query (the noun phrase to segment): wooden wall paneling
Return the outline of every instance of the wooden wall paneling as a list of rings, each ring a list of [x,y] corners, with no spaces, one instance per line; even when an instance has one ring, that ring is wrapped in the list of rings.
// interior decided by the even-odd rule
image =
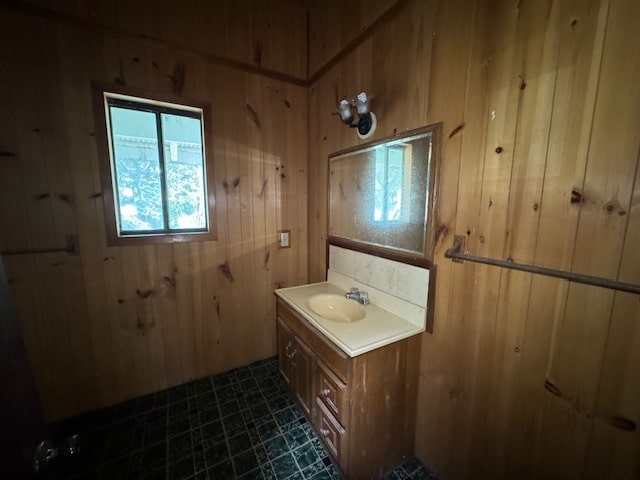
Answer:
[[[200,378],[206,375],[209,370],[207,367],[206,336],[207,329],[206,320],[206,313],[204,309],[204,297],[205,293],[204,288],[203,268],[204,260],[202,254],[203,246],[203,242],[188,243],[189,257],[190,264],[189,268],[191,279],[191,286],[190,290],[191,298],[186,300],[192,304],[192,309],[191,316],[188,320],[193,331],[192,336],[193,342],[190,348],[194,351],[195,361],[195,367],[190,376],[192,378]]]
[[[506,2],[487,7],[478,21],[490,22],[485,28],[486,42],[482,51],[482,72],[486,97],[478,119],[483,128],[481,141],[470,144],[475,163],[469,173],[478,176],[461,178],[460,183],[466,187],[459,190],[463,198],[458,199],[458,205],[469,206],[471,211],[466,215],[467,228],[458,230],[470,232],[468,249],[478,255],[500,258],[502,254],[506,229],[506,215],[518,103],[517,86],[514,79],[521,61],[521,47],[518,43],[518,29],[521,25],[518,9]],[[463,476],[475,471],[479,476],[492,476],[491,465],[487,462],[488,444],[479,440],[485,434],[490,435],[493,420],[486,412],[491,412],[492,378],[495,366],[492,360],[499,324],[498,314],[499,286],[502,272],[498,269],[476,266],[467,271],[467,275],[473,275],[474,287],[464,291],[473,292],[462,314],[473,320],[457,340],[466,345],[468,352],[462,363],[465,367],[462,376],[468,401],[464,414],[468,415],[461,442],[464,461],[456,471]],[[505,150],[503,155],[495,151],[499,145]],[[501,26],[498,32],[490,26],[495,23]],[[470,81],[476,80],[473,72]],[[466,153],[463,147],[463,162]]]
[[[144,309],[144,298],[146,288],[141,277],[140,266],[142,261],[140,257],[140,249],[136,247],[122,247],[119,252],[121,267],[119,274],[122,285],[118,290],[119,300],[123,301],[124,309],[120,310],[118,319],[120,326],[118,333],[122,347],[130,354],[130,362],[127,375],[127,397],[131,398],[148,393],[151,388],[151,381],[148,369],[150,361],[147,343],[144,335],[148,326],[152,324],[152,320],[146,317]]]
[[[13,2],[5,8],[109,36],[132,39],[139,42],[191,53],[203,59],[246,71],[262,71],[268,76],[288,78],[298,84],[302,84],[306,78],[307,67],[306,62],[306,6],[301,2],[293,2],[289,0],[263,0],[259,2],[235,1],[200,2],[193,0],[186,2],[165,1],[109,2],[102,1],[71,5],[67,2],[37,5],[27,1]],[[214,31],[222,32],[223,37],[227,31],[241,32],[243,35],[231,35],[228,42],[210,41],[218,36]],[[292,55],[283,55],[289,45],[297,45],[301,47],[289,51]]]
[[[224,34],[225,56],[229,58],[238,59],[246,59],[253,64],[253,55],[255,46],[254,39],[250,36],[245,34],[244,30],[237,28],[224,28]],[[251,8],[247,9],[247,0],[240,2],[225,2],[224,19],[227,26],[244,24],[244,20],[247,15],[247,11],[251,12]],[[250,26],[250,20],[246,23]],[[239,8],[243,2],[242,8]]]
[[[163,288],[165,284],[160,273],[160,268],[157,261],[157,245],[147,245],[139,247],[141,280],[140,297],[140,306],[142,311],[144,324],[142,332],[147,349],[149,365],[146,373],[150,383],[150,389],[148,393],[161,390],[167,387],[167,380],[164,346],[162,331],[162,317],[160,313],[160,296],[164,293]]]
[[[180,343],[180,348],[182,371],[181,384],[194,378],[197,362],[195,343],[195,333],[193,329],[193,298],[191,293],[193,276],[190,270],[191,265],[190,252],[190,244],[186,243],[177,243],[173,245],[173,254],[175,270],[176,309]]]
[[[640,419],[640,389],[637,381],[640,362],[640,304],[636,295],[617,292],[615,296],[599,387],[583,472],[585,478],[635,479],[640,475],[640,433],[638,426]],[[635,257],[630,264],[636,273],[640,270]]]
[[[352,41],[362,32],[366,30],[385,12],[394,6],[399,0],[383,0],[369,1],[361,0],[349,2],[330,2],[319,0],[313,0],[309,6],[310,15],[309,34],[309,77],[314,74],[334,57],[340,53],[341,49]]]
[[[451,414],[445,435],[449,443],[439,448],[442,455],[437,465],[452,478],[463,477],[468,470],[468,458],[466,454],[470,435],[472,395],[471,378],[476,346],[475,341],[481,327],[470,304],[470,295],[477,294],[474,290],[476,266],[468,263],[463,265],[453,264],[450,283],[452,290],[448,297],[447,338],[446,342],[447,361],[451,368],[446,371],[449,378],[446,408]],[[471,42],[468,52],[468,66],[464,94],[464,127],[461,146],[457,206],[454,233],[467,234],[467,251],[474,251],[479,237],[477,219],[482,183],[482,158],[479,152],[484,152],[486,131],[489,117],[486,113],[488,109],[488,80],[485,70],[484,37],[488,27],[487,8],[477,3],[473,11],[470,38],[479,40]],[[465,454],[455,455],[463,445]],[[431,91],[430,98],[440,94],[435,91]],[[469,301],[459,301],[464,294]],[[440,295],[447,291],[439,288]],[[448,182],[442,178],[442,185]]]
[[[48,396],[54,389],[51,356],[65,355],[70,364],[88,356],[96,366],[82,370],[96,376],[98,385],[90,390],[96,406],[103,406],[208,373],[225,370],[273,353],[273,341],[253,340],[250,334],[260,320],[253,318],[252,308],[243,306],[243,299],[272,293],[266,273],[257,280],[252,274],[256,254],[264,262],[265,252],[258,254],[254,244],[267,241],[258,232],[266,229],[267,215],[251,202],[254,191],[249,182],[256,179],[251,159],[263,157],[263,152],[251,150],[257,145],[248,144],[243,123],[250,121],[246,107],[245,74],[209,63],[206,67],[197,45],[171,47],[171,42],[203,42],[205,37],[199,26],[186,33],[180,16],[163,14],[175,6],[168,3],[146,13],[147,5],[121,3],[111,6],[78,5],[71,9],[46,5],[52,11],[24,10],[19,14],[1,12],[25,32],[34,30],[22,27],[36,23],[58,34],[57,42],[45,34],[33,37],[50,43],[53,53],[46,67],[58,71],[65,108],[62,120],[65,141],[54,138],[55,155],[50,162],[64,161],[66,143],[70,166],[61,169],[59,178],[47,178],[45,163],[38,163],[41,174],[28,177],[23,198],[51,182],[61,186],[54,190],[66,190],[65,177],[73,189],[73,213],[58,209],[59,217],[38,213],[42,219],[55,218],[49,231],[55,236],[77,221],[82,275],[76,270],[69,278],[86,298],[86,323],[81,324],[62,313],[73,308],[78,319],[84,315],[75,303],[75,288],[67,288],[59,298],[58,326],[67,320],[77,334],[49,341],[42,309],[55,300],[48,297],[41,302],[32,302],[38,287],[50,280],[36,281],[37,273],[30,273],[22,302],[38,306],[31,315],[39,366]],[[177,65],[185,65],[184,91],[187,96],[210,96],[215,89],[214,118],[219,128],[214,137],[222,149],[216,164],[224,174],[218,184],[218,206],[233,205],[229,217],[219,218],[220,240],[209,245],[193,245],[184,252],[182,247],[164,246],[106,248],[105,241],[92,106],[89,88],[91,80],[123,83],[159,91],[173,91]],[[301,4],[276,21],[265,20],[265,55],[270,45],[296,40],[277,30],[306,9]],[[43,79],[30,90],[21,87],[19,95],[29,99],[34,91],[45,99],[58,80]],[[295,149],[285,155],[300,159],[301,142],[288,140],[289,130],[285,129],[277,150]],[[30,148],[39,148],[27,123],[15,122],[23,143]],[[262,58],[289,65],[297,63],[281,47]],[[284,276],[288,283],[298,273],[299,247],[290,257]],[[303,112],[285,114],[286,119],[298,123],[297,132],[306,132]],[[56,402],[48,402],[49,418],[60,417],[61,396]],[[30,66],[38,55],[37,48],[29,48],[22,62]],[[275,203],[264,207],[274,219],[282,214]],[[93,20],[116,29],[89,29]],[[295,36],[306,29],[306,22],[297,22]],[[219,322],[208,324],[208,312],[215,312]],[[91,19],[94,11],[104,12],[107,18]],[[143,36],[152,34],[168,37],[157,41]],[[291,202],[288,208],[299,216],[297,203]],[[229,193],[235,203],[219,200]],[[253,45],[256,34],[242,40]],[[214,340],[219,348],[213,351],[208,347]],[[272,328],[268,321],[261,324],[267,331]],[[86,25],[75,16],[88,17]],[[305,89],[296,87],[303,97]],[[39,172],[29,167],[29,174]]]
[[[225,119],[226,113],[223,107],[227,93],[223,90],[225,73],[222,67],[207,65],[207,96],[212,104],[212,113],[209,128],[212,133],[213,145],[208,147],[208,154],[213,156],[218,240],[214,244],[215,258],[206,258],[213,262],[212,269],[207,271],[207,278],[214,287],[212,299],[213,307],[212,313],[215,319],[215,334],[217,339],[214,348],[214,359],[218,360],[214,365],[214,372],[220,372],[225,368],[227,355],[226,346],[229,338],[228,333],[234,328],[229,316],[230,308],[228,303],[230,294],[231,283],[225,276],[223,272],[224,266],[228,266],[229,234],[227,192],[224,186],[227,182],[226,157]]]
[[[21,328],[30,363],[33,367],[33,373],[37,389],[43,409],[47,417],[52,417],[49,413],[56,407],[52,394],[54,386],[51,364],[51,356],[47,348],[47,337],[41,326],[43,313],[42,306],[38,301],[38,279],[35,260],[32,255],[16,257],[6,257],[6,265],[14,272],[9,279],[19,311]]]
[[[617,259],[621,252],[628,219],[628,206],[633,193],[633,185],[636,169],[640,134],[633,125],[640,120],[640,93],[633,87],[636,81],[634,68],[640,61],[640,54],[630,45],[634,24],[629,19],[629,12],[639,11],[635,3],[620,1],[611,1],[609,13],[589,147],[584,186],[585,201],[581,207],[577,242],[572,266],[574,270],[604,276],[615,277],[617,269]],[[586,231],[607,233],[603,235],[579,235]],[[612,144],[613,137],[617,141]]]
[[[261,267],[264,263],[264,239],[259,237],[264,237],[264,204],[258,196],[262,185],[262,137],[272,118],[264,107],[260,93],[261,87],[261,80],[253,75],[245,75],[243,84],[244,90],[242,97],[245,116],[240,135],[242,145],[240,152],[242,172],[240,176],[241,207],[241,228],[242,242],[241,271],[238,278],[242,281],[242,294],[246,300],[243,312],[244,328],[243,335],[246,335],[247,349],[245,355],[247,361],[259,351],[262,351],[261,344],[265,337],[259,333],[255,336],[248,332],[263,332],[263,324],[260,312],[260,303],[264,304],[263,289],[259,287],[264,284],[265,278]]]
[[[585,478],[595,478],[599,473],[601,477],[618,478],[637,478],[640,474],[640,432],[637,427],[640,419],[640,391],[636,381],[640,356],[640,310],[637,296],[616,292],[612,311],[594,411],[594,417],[585,470]],[[630,197],[626,197],[619,190],[621,206],[617,214],[627,217],[625,237],[618,269],[618,278],[635,283],[640,282],[638,274],[640,270],[639,259],[634,247],[640,239],[639,217],[640,179],[640,160],[635,155],[635,178]],[[628,49],[629,36],[634,29],[626,16],[632,11],[638,12],[638,6],[627,2],[616,2],[611,5],[610,24],[606,30],[615,29],[611,34],[607,33],[607,40],[613,43],[611,57],[605,56],[603,62],[603,71],[625,68],[636,73],[640,62],[637,53]],[[612,152],[616,156],[625,157],[625,163],[633,163],[633,148],[639,149],[638,138],[628,123],[636,121],[640,106],[637,93],[632,89],[626,97],[622,94],[631,80],[632,73],[621,78],[620,93],[613,102],[609,102],[606,108],[612,116],[621,109],[628,109],[629,117],[619,119],[617,135],[621,132],[629,147],[622,152]],[[625,179],[626,174],[623,169],[617,174]],[[604,116],[607,121],[613,121],[613,117]],[[607,76],[608,83],[614,78]],[[624,108],[622,102],[629,102]]]
[[[327,161],[323,158],[328,155],[327,128],[325,117],[330,115],[323,103],[335,96],[326,90],[330,85],[326,76],[309,88],[309,144],[307,149],[309,189],[308,204],[309,229],[308,236],[309,241],[307,266],[309,274],[309,283],[319,282],[326,279],[326,251],[327,209],[326,203],[327,187]],[[339,118],[334,119],[340,124]]]
[[[282,175],[288,176],[290,164],[286,154],[287,128],[292,116],[287,103],[286,84],[251,75],[247,79],[247,102],[246,142],[249,147],[251,182],[251,192],[250,203],[253,214],[252,225],[253,230],[251,252],[247,257],[250,261],[250,268],[247,273],[251,301],[247,319],[254,333],[247,360],[251,361],[273,354],[275,350],[275,316],[273,289],[275,288],[273,278],[290,260],[292,254],[278,249],[276,241],[276,229],[289,228],[296,225],[282,224],[282,217],[287,218],[287,204],[282,202],[281,189]],[[290,267],[286,272],[286,278],[292,278]],[[294,253],[300,240],[294,239]]]
[[[196,373],[196,379],[211,374],[214,365],[210,362],[212,346],[210,342],[213,336],[213,303],[208,301],[210,297],[206,266],[214,269],[215,255],[211,258],[206,258],[215,251],[207,246],[212,242],[200,242],[189,244],[192,252],[192,268],[196,276],[193,286],[195,332],[196,344],[198,359],[198,369]],[[207,99],[208,82],[206,65],[200,60],[190,56],[185,62],[186,68],[186,77],[184,91],[186,96],[202,99]],[[212,271],[208,277],[211,278]]]
[[[227,314],[222,321],[227,331],[225,337],[231,339],[241,338],[245,334],[244,323],[244,306],[245,300],[240,282],[243,281],[241,257],[242,253],[242,230],[240,218],[241,210],[240,185],[241,177],[239,144],[242,127],[246,124],[248,114],[244,100],[244,74],[233,72],[225,72],[220,88],[225,94],[220,104],[224,112],[225,162],[225,169],[221,178],[223,183],[226,206],[226,218],[222,217],[221,220],[227,223],[228,238],[226,255],[220,267],[221,279],[225,287],[222,297]],[[228,365],[239,366],[245,353],[237,344],[228,354]]]
[[[558,75],[545,75],[544,72],[557,70],[561,32],[562,8],[554,2],[551,6],[547,3],[544,8],[533,7],[536,14],[545,15],[529,28],[527,54],[520,80],[523,91],[515,148],[515,161],[509,203],[509,235],[507,239],[506,257],[530,263],[534,256],[545,174],[553,103]],[[549,284],[558,291],[558,281],[542,278],[514,273],[510,279],[520,278],[523,284],[510,286],[500,305],[500,317],[507,323],[504,329],[508,335],[510,325],[514,325],[513,332],[502,343],[502,355],[513,352],[511,364],[505,363],[510,378],[501,382],[509,386],[501,393],[508,405],[501,404],[497,410],[506,412],[501,417],[499,438],[508,438],[503,449],[495,449],[504,456],[493,462],[506,470],[508,476],[530,478],[532,462],[528,448],[539,424],[544,384],[544,367],[547,358],[554,304],[536,296],[536,284]],[[515,288],[522,290],[515,298],[507,294]]]
[[[540,218],[535,247],[535,263],[568,269],[577,220],[578,207],[571,203],[571,191],[574,186],[581,187],[586,159],[579,154],[583,141],[583,132],[589,129],[597,79],[591,72],[599,70],[599,42],[596,30],[599,7],[597,3],[576,2],[572,4],[563,2],[557,5],[559,37],[559,54],[546,160],[545,174],[539,213]],[[520,396],[520,413],[512,417],[513,432],[522,432],[511,437],[510,471],[524,476],[534,476],[536,461],[532,462],[532,452],[526,450],[533,443],[534,449],[541,446],[539,437],[543,420],[543,406],[547,393],[544,388],[548,358],[556,326],[563,318],[568,284],[540,276],[533,276],[526,325],[521,350],[521,365],[528,375],[520,375],[515,388]]]
[[[59,26],[58,31],[58,43],[61,54],[58,69],[62,81],[61,92],[64,103],[64,126],[68,139],[68,151],[75,202],[74,207],[84,285],[83,289],[87,304],[87,324],[93,353],[99,405],[109,405],[123,394],[123,377],[117,373],[127,371],[121,357],[114,358],[112,324],[117,322],[117,295],[110,299],[105,293],[107,281],[106,271],[120,259],[113,255],[113,250],[105,249],[102,199],[100,195],[101,190],[96,153],[96,133],[93,118],[93,107],[88,83],[91,76],[101,72],[103,61],[112,50],[95,41],[91,36]]]
[[[206,375],[217,373],[224,363],[220,355],[220,323],[217,311],[218,301],[217,269],[218,259],[217,254],[218,250],[214,242],[204,242],[202,245],[202,283],[203,321],[204,329],[202,341],[203,343],[203,367]]]
[[[609,10],[603,54],[588,151],[584,185],[585,202],[581,206],[572,269],[608,277],[616,277],[628,219],[627,207],[633,194],[633,178],[636,170],[639,135],[628,126],[638,121],[640,109],[640,97],[627,91],[627,87],[633,80],[633,69],[622,67],[638,63],[638,54],[628,47],[631,24],[627,22],[631,4],[612,2]],[[550,368],[550,375],[562,395],[552,400],[568,402],[573,408],[585,413],[586,418],[578,417],[584,422],[590,422],[596,400],[615,293],[595,288],[588,290],[571,284],[567,301],[567,312],[559,330]],[[586,456],[587,432],[586,436],[574,436],[569,443],[560,447],[575,449],[576,443],[582,447],[574,462],[565,460],[564,469],[574,471]],[[558,448],[549,455],[562,454],[564,448]],[[615,136],[620,142],[610,143]],[[548,420],[553,424],[557,419],[553,417]],[[621,68],[625,74],[617,74]]]
[[[562,22],[561,45],[557,73],[556,91],[553,108],[545,178],[540,216],[540,225],[536,243],[536,263],[556,268],[570,269],[575,237],[582,198],[585,167],[597,90],[608,10],[608,1],[587,2],[560,3]]]
[[[57,254],[34,255],[38,280],[38,299],[45,306],[42,325],[49,340],[47,346],[51,353],[54,388],[53,398],[57,406],[55,416],[68,416],[80,406],[82,396],[88,392],[95,395],[95,381],[83,369],[92,367],[90,354],[87,362],[73,361],[83,348],[82,343],[74,342],[78,337],[70,315],[72,311],[66,303],[67,295],[77,284],[66,275],[76,262],[65,260],[66,254]],[[51,222],[47,227],[52,229],[46,233],[44,241],[50,246],[65,245],[64,232],[75,233],[74,219],[70,217],[70,205],[73,201],[69,186],[69,172],[60,143],[56,141],[58,123],[55,118],[55,106],[50,104],[56,100],[50,94],[57,91],[56,76],[52,71],[52,60],[57,57],[54,26],[49,25],[38,32],[39,54],[42,58],[32,73],[38,79],[35,83],[31,102],[38,117],[33,118],[32,131],[36,134],[31,141],[38,145],[33,151],[32,166],[39,164],[46,182],[43,193],[33,197],[35,201],[44,194],[52,199],[46,206]],[[87,383],[85,392],[74,394],[80,384],[79,373]],[[73,292],[78,294],[79,310],[83,301],[82,292]]]
[[[305,160],[295,153],[305,146],[304,140],[307,135],[298,126],[290,124],[294,117],[291,112],[291,108],[287,108],[284,102],[280,108],[290,119],[281,133],[282,145],[280,152],[281,163],[285,168],[281,168],[279,182],[281,194],[281,228],[291,230],[291,248],[279,250],[279,258],[286,266],[285,275],[290,285],[299,285],[307,282],[304,268],[298,269],[299,252],[304,249],[306,225],[298,225],[299,216],[298,211],[306,196],[304,191],[298,191],[300,169],[306,170]],[[286,100],[291,103],[296,103],[298,108],[303,100],[299,98],[297,102],[294,95]],[[285,85],[280,85],[284,96],[288,96],[289,91]],[[275,335],[273,339],[275,346]],[[302,231],[298,228],[302,226]]]
[[[455,2],[439,1],[432,6],[431,14],[438,21],[434,22],[427,111],[427,124],[443,121],[443,132],[436,218],[435,262],[438,266],[438,290],[452,291],[451,297],[455,297],[452,275],[453,263],[443,257],[445,251],[451,244],[456,233],[455,228],[461,153],[464,130],[459,128],[456,133],[451,133],[465,123],[465,96],[460,93],[466,90],[470,45],[474,24],[475,5],[467,9],[467,0]],[[416,429],[416,454],[436,472],[444,471],[444,463],[454,454],[451,424],[455,416],[446,416],[436,413],[451,408],[452,404],[451,392],[455,391],[455,384],[446,372],[450,366],[448,355],[449,349],[458,339],[452,337],[452,322],[435,322],[434,335],[424,335],[421,352]],[[436,295],[435,312],[438,318],[449,318],[449,296]]]
[[[253,145],[251,145],[248,130],[255,126],[255,118],[247,104],[247,93],[250,74],[244,74],[240,80],[236,100],[237,124],[235,150],[237,154],[237,174],[232,184],[237,192],[238,210],[238,226],[235,259],[234,277],[236,281],[235,290],[240,299],[238,307],[239,314],[238,318],[239,334],[243,341],[243,348],[239,354],[238,365],[245,364],[250,357],[256,341],[251,334],[253,323],[252,315],[254,306],[249,300],[252,296],[253,260],[253,237],[254,239],[252,200],[253,195],[251,179],[252,174],[251,167],[252,160],[251,155]]]
[[[199,6],[194,10],[199,18],[198,27],[199,41],[203,52],[210,54],[223,56],[226,51],[226,34],[227,26],[225,14],[225,7],[227,2],[201,2],[198,0],[192,0]]]
[[[517,100],[516,129],[513,133],[513,158],[507,198],[497,202],[506,201],[506,244],[502,258],[515,258],[523,262],[530,262],[534,254],[534,245],[538,224],[538,213],[544,174],[549,126],[549,113],[552,105],[555,82],[555,75],[543,75],[547,71],[554,71],[557,63],[556,17],[551,14],[551,2],[539,1],[535,6],[521,5],[515,46],[517,58],[508,85],[509,90],[520,91]],[[511,415],[518,415],[521,401],[514,386],[519,378],[529,373],[523,367],[521,348],[526,327],[531,275],[502,269],[500,275],[494,341],[490,356],[492,373],[489,379],[488,415],[489,429],[483,434],[493,439],[492,447],[484,460],[492,477],[507,477],[511,474],[507,461],[511,448],[504,439],[517,432],[511,428]]]
[[[282,286],[293,286],[291,266],[294,254],[300,244],[300,239],[294,233],[295,228],[292,222],[295,217],[291,215],[292,206],[297,200],[293,195],[290,187],[294,172],[292,159],[287,157],[287,142],[284,136],[287,130],[281,129],[271,138],[274,143],[274,154],[276,162],[275,190],[276,194],[275,202],[278,207],[276,213],[275,222],[276,238],[275,245],[277,249],[275,253],[277,270],[277,277]],[[290,240],[292,247],[285,249],[279,249],[279,237],[276,233],[281,230],[291,230]],[[275,91],[280,92],[281,84]],[[279,93],[275,95],[283,95]]]
[[[164,366],[165,382],[168,387],[182,383],[184,368],[182,364],[182,359],[180,335],[180,321],[177,312],[176,271],[174,259],[173,244],[160,244],[155,246],[155,250],[158,273],[157,281],[160,282],[157,287],[158,295],[154,303],[154,314],[161,337],[162,350],[163,354],[162,362]]]
[[[309,14],[308,67],[309,78],[323,66],[334,56],[340,51],[341,46],[347,44],[342,39],[338,31],[341,27],[342,17],[340,10],[340,6],[344,2],[328,2],[321,0],[312,0],[309,5]]]
[[[150,18],[155,18],[156,8],[149,8],[150,2],[141,1],[137,2],[130,2],[126,0],[116,0],[114,3],[114,19],[116,27],[125,31],[147,34],[147,25],[148,21],[145,21],[145,12],[149,13]]]
[[[53,202],[53,214],[55,225],[55,245],[65,245],[67,235],[77,235],[76,203],[88,201],[88,197],[75,197],[69,152],[68,139],[65,128],[65,112],[66,104],[60,96],[62,88],[62,76],[58,68],[60,50],[58,40],[60,36],[54,24],[51,36],[56,38],[55,42],[46,37],[51,51],[41,53],[43,59],[40,63],[48,80],[48,86],[44,89],[43,114],[50,123],[49,127],[43,129],[42,139],[49,186],[56,201]],[[68,415],[72,415],[75,411],[85,411],[98,403],[97,382],[92,343],[87,341],[91,334],[90,327],[87,321],[88,314],[82,263],[79,255],[69,255],[65,253],[58,253],[52,265],[57,272],[53,284],[61,286],[66,326],[56,326],[70,346],[71,368],[77,385],[82,387],[73,391],[73,401],[68,403]]]
[[[255,187],[257,196],[262,200],[262,209],[255,213],[263,215],[264,229],[264,237],[261,247],[257,252],[260,267],[265,280],[261,295],[264,300],[262,307],[259,312],[259,320],[265,324],[267,336],[264,341],[270,351],[275,352],[275,324],[273,320],[276,316],[274,291],[278,286],[282,278],[280,272],[282,267],[279,253],[277,231],[280,227],[278,223],[282,206],[280,200],[279,181],[282,168],[280,153],[282,139],[280,135],[283,118],[287,117],[287,127],[290,123],[289,113],[285,113],[286,107],[284,100],[289,101],[284,93],[279,90],[284,86],[279,83],[264,78],[260,83],[263,101],[262,109],[270,120],[262,128],[269,129],[268,133],[264,131],[261,137],[261,183]],[[280,128],[273,128],[276,124]]]
[[[15,85],[12,63],[14,30],[10,27],[14,20],[12,16],[0,17],[0,152],[0,218],[0,249],[5,250],[19,249],[30,242],[28,224],[24,221],[27,217],[27,200],[20,155],[19,131],[17,123],[14,105]],[[11,263],[12,257],[7,257],[4,262]],[[11,282],[11,276],[8,272],[8,281]],[[17,273],[14,269],[13,276]]]
[[[54,215],[54,198],[50,188],[45,157],[48,153],[44,148],[41,134],[52,127],[43,110],[46,99],[42,90],[46,90],[48,79],[40,64],[32,63],[31,58],[45,50],[50,52],[52,29],[41,22],[35,22],[32,26],[32,36],[26,38],[16,25],[8,26],[15,47],[10,61],[14,88],[19,85],[26,85],[21,89],[15,89],[13,97],[13,107],[19,134],[19,159],[22,169],[22,178],[28,180],[24,183],[27,209],[25,218],[30,234],[29,247],[53,247],[56,241]],[[65,399],[65,386],[72,388],[75,380],[71,367],[72,361],[67,337],[62,337],[61,331],[68,332],[67,318],[64,312],[63,282],[58,280],[53,286],[46,286],[46,279],[52,277],[55,254],[33,255],[33,276],[29,280],[38,286],[29,290],[31,294],[28,301],[38,303],[37,315],[34,319],[40,340],[43,358],[47,363],[47,385],[38,385],[39,389],[48,388],[52,407],[60,409]],[[64,350],[57,349],[44,339],[49,337],[60,339],[65,346]],[[54,303],[43,308],[48,299]],[[28,345],[33,339],[25,338]]]
[[[227,351],[229,339],[234,338],[233,332],[235,328],[232,314],[234,306],[231,297],[231,289],[234,285],[225,274],[226,270],[229,266],[230,238],[228,216],[228,193],[225,187],[228,183],[227,176],[226,156],[227,143],[233,143],[226,136],[227,113],[224,106],[227,99],[227,93],[224,89],[227,73],[222,67],[208,65],[207,69],[208,89],[208,96],[211,100],[213,108],[210,128],[213,132],[213,145],[208,152],[214,156],[214,164],[218,239],[215,243],[216,256],[214,270],[211,274],[215,276],[214,308],[220,342],[216,346],[216,358],[220,358],[220,363],[216,365],[216,371],[223,371],[230,359]]]
[[[382,108],[377,114],[379,131],[374,135],[377,139],[426,125],[430,72],[432,36],[435,19],[428,12],[437,2],[408,2],[399,11],[393,21],[384,25],[372,36],[374,44],[369,53],[364,48],[369,41],[357,50],[372,58],[373,68],[370,74],[366,73],[365,78],[371,77],[374,81],[380,78],[383,84],[371,87],[374,98],[372,102],[372,109],[375,113],[379,103]],[[358,85],[354,95],[362,91]],[[366,88],[367,81],[363,81]]]
[[[293,281],[297,284],[309,283],[308,264],[308,208],[309,202],[308,197],[309,159],[306,153],[309,143],[308,120],[309,111],[308,90],[297,86],[289,85],[286,90],[291,112],[286,132],[287,144],[287,157],[291,165],[289,172],[289,182],[295,191],[294,199],[295,215],[294,223],[297,229],[292,230],[296,238],[297,256],[293,268]]]

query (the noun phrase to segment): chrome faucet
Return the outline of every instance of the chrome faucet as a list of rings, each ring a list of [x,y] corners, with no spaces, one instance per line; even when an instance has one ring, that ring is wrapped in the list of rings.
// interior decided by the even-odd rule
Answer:
[[[367,292],[360,292],[358,288],[352,287],[349,292],[345,294],[345,298],[354,300],[363,305],[369,304],[369,297]]]

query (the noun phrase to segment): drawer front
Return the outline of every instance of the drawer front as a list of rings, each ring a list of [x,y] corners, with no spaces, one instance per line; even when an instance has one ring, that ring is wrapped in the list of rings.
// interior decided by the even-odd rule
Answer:
[[[347,440],[347,432],[337,420],[333,416],[322,401],[316,397],[316,403],[318,410],[317,424],[319,436],[331,454],[342,468],[346,470],[345,462],[347,458],[346,454]]]
[[[347,387],[324,363],[318,361],[317,370],[316,394],[322,401],[335,418],[343,425],[348,425],[348,409],[347,400],[348,396]]]

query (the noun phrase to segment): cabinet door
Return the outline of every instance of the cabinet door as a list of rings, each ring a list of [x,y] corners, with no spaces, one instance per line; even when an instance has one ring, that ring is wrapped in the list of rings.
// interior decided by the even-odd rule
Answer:
[[[313,419],[312,408],[313,410],[315,356],[309,347],[303,342],[299,338],[295,338],[295,353],[292,358],[294,365],[295,386],[294,389],[295,394],[308,417]]]
[[[294,350],[294,335],[290,328],[278,317],[277,324],[277,339],[278,361],[279,370],[283,378],[290,388],[293,388],[292,381],[293,380],[292,375],[292,359],[291,354]]]

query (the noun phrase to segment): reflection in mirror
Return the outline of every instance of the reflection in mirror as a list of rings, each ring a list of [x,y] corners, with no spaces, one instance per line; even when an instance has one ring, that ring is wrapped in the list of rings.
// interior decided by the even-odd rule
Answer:
[[[331,155],[329,165],[329,236],[335,237],[406,253],[424,258],[430,258],[431,241],[429,233],[430,211],[432,204],[434,181],[436,141],[439,131],[439,125],[434,125],[389,140],[362,145],[356,148]]]

